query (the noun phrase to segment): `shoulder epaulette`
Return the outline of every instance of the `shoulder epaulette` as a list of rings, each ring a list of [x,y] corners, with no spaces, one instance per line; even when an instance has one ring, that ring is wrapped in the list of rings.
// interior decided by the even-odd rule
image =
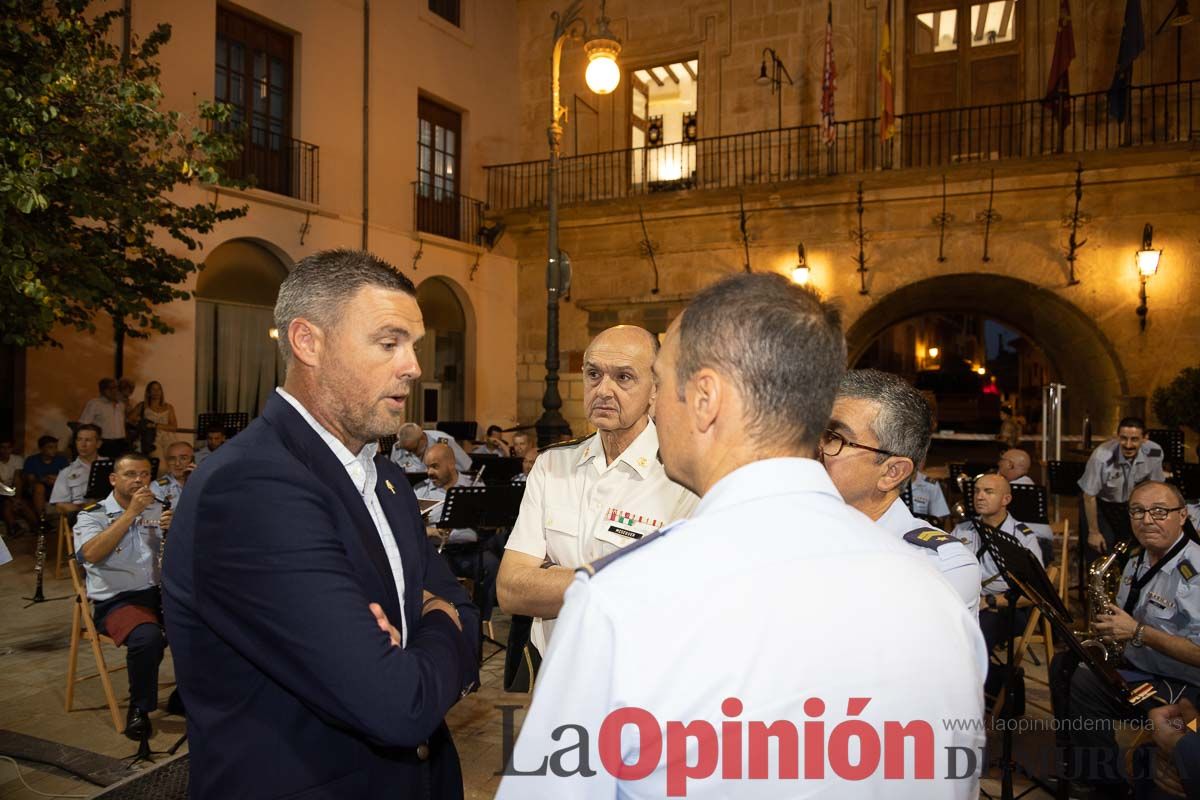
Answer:
[[[98,502],[82,507],[82,511],[87,512],[93,511],[101,508],[102,503]]]
[[[1197,573],[1195,567],[1186,559],[1181,559],[1177,565],[1177,569],[1185,581],[1190,581]]]
[[[951,542],[959,542],[959,539],[939,529],[922,527],[910,531],[903,536],[904,540],[914,545],[935,550],[941,546]]]
[[[169,478],[166,476],[158,479],[157,482],[158,485],[165,486],[169,485]]]
[[[1014,525],[1016,529],[1027,535],[1036,535],[1032,529],[1028,527],[1025,523],[1017,521]]]
[[[1162,458],[1163,452],[1160,447],[1155,446],[1147,449],[1146,452],[1147,457],[1154,458]]]
[[[662,536],[672,526],[668,526],[644,537],[608,555],[577,568],[575,572],[584,572],[592,577],[609,565]]]
[[[571,447],[579,445],[596,434],[587,434],[587,435],[561,442],[551,444],[541,448],[540,452],[544,452],[550,450]]]

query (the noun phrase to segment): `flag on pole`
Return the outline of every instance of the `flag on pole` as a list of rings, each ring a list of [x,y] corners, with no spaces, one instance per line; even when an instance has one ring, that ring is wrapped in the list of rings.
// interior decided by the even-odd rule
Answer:
[[[832,145],[836,140],[835,117],[836,67],[834,62],[832,20],[832,2],[829,2],[828,8],[825,43],[821,106],[821,127],[823,139],[827,144]]]
[[[890,24],[892,13],[891,0],[888,0],[883,21],[878,63],[878,74],[880,85],[881,108],[880,131],[881,140],[886,142],[896,135],[895,105],[895,94],[894,90]]]
[[[1075,42],[1068,0],[1060,0],[1060,7],[1056,37],[1046,93],[1042,104],[1058,118],[1061,127],[1065,128],[1070,122],[1071,115],[1070,102],[1069,68],[1071,61],[1076,57]]]
[[[1108,91],[1108,114],[1119,122],[1124,122],[1128,112],[1129,91],[1132,81],[1132,71],[1133,63],[1144,50],[1144,32],[1140,0],[1127,0],[1115,72],[1112,83]]]

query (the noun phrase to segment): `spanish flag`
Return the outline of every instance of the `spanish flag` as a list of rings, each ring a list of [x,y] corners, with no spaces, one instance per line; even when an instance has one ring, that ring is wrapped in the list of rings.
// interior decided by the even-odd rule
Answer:
[[[891,0],[888,0],[884,14],[878,62],[878,74],[880,85],[881,108],[880,131],[881,140],[886,142],[896,135],[895,106],[895,96],[893,78],[893,68],[891,44],[891,23],[892,11]]]

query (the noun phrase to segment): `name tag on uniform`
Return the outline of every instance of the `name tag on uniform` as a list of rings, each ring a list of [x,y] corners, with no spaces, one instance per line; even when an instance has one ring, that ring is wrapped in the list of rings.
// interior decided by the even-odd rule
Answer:
[[[1168,609],[1173,603],[1157,593],[1149,592],[1147,598],[1147,602],[1161,609]]]

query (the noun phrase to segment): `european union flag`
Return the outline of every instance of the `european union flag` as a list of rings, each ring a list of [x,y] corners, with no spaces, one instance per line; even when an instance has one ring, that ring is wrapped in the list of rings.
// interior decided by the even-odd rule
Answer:
[[[1144,32],[1140,0],[1127,0],[1115,74],[1107,94],[1109,115],[1119,122],[1124,122],[1129,111],[1129,91],[1132,81],[1132,71],[1133,63],[1144,50]]]

